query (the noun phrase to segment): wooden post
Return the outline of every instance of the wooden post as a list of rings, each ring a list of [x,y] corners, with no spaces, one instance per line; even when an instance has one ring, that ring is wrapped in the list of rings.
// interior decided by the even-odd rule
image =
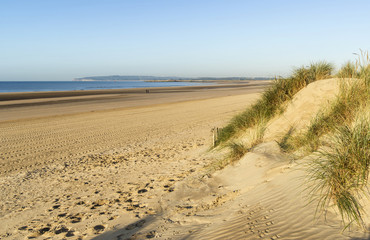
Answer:
[[[211,131],[212,131],[213,143],[213,147],[217,146],[216,145],[216,143],[219,139],[219,136],[222,129],[223,128],[213,127]]]
[[[215,128],[212,128],[213,142],[213,147],[215,147]]]

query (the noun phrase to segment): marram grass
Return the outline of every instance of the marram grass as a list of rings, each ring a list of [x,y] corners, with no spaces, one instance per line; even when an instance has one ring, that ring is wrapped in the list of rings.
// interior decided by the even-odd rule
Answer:
[[[311,196],[318,201],[317,212],[322,212],[332,205],[336,206],[346,227],[355,222],[363,227],[363,216],[364,212],[361,202],[361,198],[369,193],[367,188],[370,164],[370,125],[369,116],[356,121],[359,112],[366,108],[365,112],[369,111],[370,81],[370,61],[368,53],[362,52],[355,63],[349,62],[342,67],[336,75],[342,80],[340,93],[332,103],[318,114],[311,122],[307,131],[294,135],[294,128],[290,129],[280,142],[280,146],[288,152],[292,152],[304,147],[308,153],[324,149],[318,152],[320,157],[310,163],[308,169]],[[259,129],[258,125],[264,126],[273,117],[283,111],[286,104],[300,90],[314,81],[332,77],[333,66],[325,61],[295,69],[289,78],[276,78],[271,86],[254,105],[232,119],[228,125],[222,129],[216,145],[222,144],[230,148],[230,156],[222,160],[219,165],[221,169],[228,164],[239,159],[254,146],[262,141],[264,128],[260,132],[257,138],[248,137],[247,144],[240,141],[238,142],[234,140],[247,131]],[[324,142],[322,140],[324,136],[333,138],[323,147]]]
[[[347,62],[339,71],[337,75],[337,77],[342,78],[353,78],[357,77],[358,74],[357,73],[355,64],[351,62]]]
[[[282,112],[284,103],[288,101],[300,90],[310,83],[320,79],[330,78],[333,68],[332,64],[323,61],[318,63],[312,64],[308,67],[302,67],[294,70],[292,76],[285,78],[276,78],[270,88],[264,92],[261,98],[256,103],[246,110],[232,119],[227,126],[223,128],[216,143],[216,145],[226,142],[233,137],[244,130],[255,126],[260,122],[266,122],[277,114]]]
[[[367,190],[366,186],[368,182],[370,159],[370,120],[362,117],[354,126],[346,125],[337,127],[330,148],[319,152],[320,157],[312,162],[309,166],[308,171],[309,179],[313,184],[311,188],[311,195],[318,199],[318,211],[323,212],[332,202],[336,205],[341,215],[346,228],[353,223],[363,226],[363,219],[362,217],[364,212],[359,199],[367,194]]]
[[[232,162],[238,160],[242,157],[248,152],[248,148],[245,144],[236,142],[232,142],[228,144],[228,146],[230,149],[230,154],[229,159],[230,157],[230,162]]]
[[[302,133],[297,136],[293,136],[293,134],[288,134],[281,140],[280,145],[285,151],[289,152],[294,151],[304,146],[305,152],[309,153],[317,150],[321,144],[320,139],[323,136],[331,132],[338,126],[352,122],[357,112],[362,106],[370,101],[370,68],[369,59],[366,61],[362,61],[361,65],[356,64],[354,69],[347,64],[338,72],[340,73],[347,72],[346,79],[341,79],[341,87],[340,92],[333,102],[327,107],[321,110],[312,120],[307,131]],[[347,79],[347,77],[352,75],[359,77],[356,79]],[[350,71],[354,71],[353,73],[349,74]]]

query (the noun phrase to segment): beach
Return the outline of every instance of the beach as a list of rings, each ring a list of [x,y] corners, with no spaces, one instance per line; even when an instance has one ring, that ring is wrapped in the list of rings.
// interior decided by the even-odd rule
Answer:
[[[65,1],[2,1],[0,12],[3,17],[0,65],[0,240],[302,240],[370,240],[370,57],[369,53],[370,1],[257,1]]]
[[[213,129],[226,126],[230,121],[258,101],[271,82],[258,81],[247,84],[200,86],[193,87],[119,90],[88,92],[84,91],[10,94],[0,94],[1,115],[0,124],[1,141],[0,162],[0,239],[114,239],[118,240],[149,239],[358,239],[368,239],[369,215],[363,214],[364,228],[355,225],[343,230],[345,226],[337,210],[331,207],[321,213],[317,212],[318,200],[312,196],[310,189],[315,186],[308,178],[307,168],[318,158],[317,153],[297,157],[296,153],[287,153],[281,145],[281,140],[293,126],[297,132],[306,130],[313,116],[317,115],[328,102],[333,101],[340,91],[340,79],[334,78],[316,81],[302,88],[286,105],[283,112],[273,117],[266,123],[263,137],[236,160],[230,160],[230,146],[237,141],[246,145],[259,135],[251,129],[245,129],[235,136],[230,144],[213,148]],[[365,213],[370,211],[367,198],[360,198]]]
[[[98,91],[94,93],[78,92],[8,94],[0,94],[1,164],[1,187],[0,200],[1,217],[0,238],[5,239],[43,238],[62,239],[66,237],[90,239],[102,233],[123,227],[159,212],[161,207],[160,201],[166,194],[176,191],[173,185],[203,168],[215,159],[205,154],[212,145],[212,127],[221,127],[228,122],[230,118],[253,103],[269,83],[265,81],[257,81],[242,85],[220,85],[205,87],[163,88],[149,89],[149,93],[135,90],[124,90]]]

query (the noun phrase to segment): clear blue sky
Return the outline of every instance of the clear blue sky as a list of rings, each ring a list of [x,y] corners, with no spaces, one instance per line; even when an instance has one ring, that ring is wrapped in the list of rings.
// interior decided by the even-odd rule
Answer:
[[[283,0],[152,0],[18,0],[0,0],[0,80],[71,80],[76,77],[100,75],[145,75],[198,77],[207,76],[270,76],[287,74],[295,67],[302,66],[314,61],[327,60],[339,67],[346,61],[355,59],[353,52],[359,52],[359,49],[370,50],[370,0],[315,0],[311,1]]]

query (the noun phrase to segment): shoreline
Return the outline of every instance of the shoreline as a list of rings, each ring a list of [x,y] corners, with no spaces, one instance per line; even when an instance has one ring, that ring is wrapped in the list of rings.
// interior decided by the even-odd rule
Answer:
[[[149,90],[153,92],[170,91],[179,91],[186,90],[205,89],[228,88],[242,87],[251,86],[262,86],[268,84],[272,80],[258,80],[254,81],[250,81],[241,83],[235,83],[227,84],[223,83],[198,86],[186,86],[164,87],[130,88],[115,89],[81,90],[59,91],[51,91],[29,92],[0,92],[0,101],[19,100],[31,99],[40,98],[51,98],[64,97],[79,96],[102,95],[108,94],[141,93],[146,91],[144,90]]]
[[[270,83],[266,81],[264,82],[253,82],[246,84],[217,85],[201,86],[171,87],[165,87],[141,89],[124,89],[102,90],[76,91],[42,92],[6,93],[0,94],[0,122],[15,120],[61,115],[107,110],[128,108],[189,101],[223,97],[237,95],[260,92],[264,90]],[[145,92],[149,89],[149,93]]]

